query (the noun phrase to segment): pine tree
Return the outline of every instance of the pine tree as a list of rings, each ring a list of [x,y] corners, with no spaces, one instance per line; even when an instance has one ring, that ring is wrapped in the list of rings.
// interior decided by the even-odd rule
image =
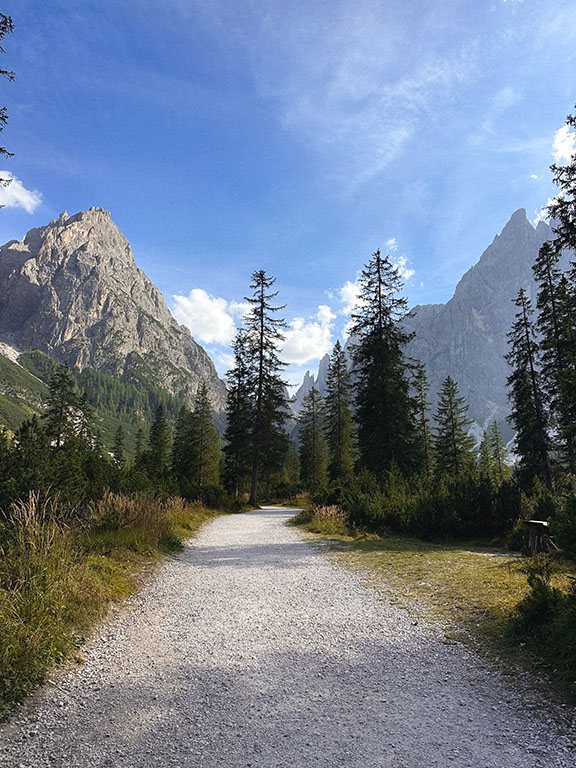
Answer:
[[[171,465],[171,471],[177,478],[182,479],[190,476],[191,452],[192,437],[191,437],[193,417],[191,412],[184,406],[182,406],[176,419],[172,444]]]
[[[497,485],[501,485],[504,481],[509,479],[511,475],[510,468],[507,463],[507,450],[499,428],[498,422],[494,420],[488,434],[488,438],[493,468],[493,472],[492,476],[494,481]]]
[[[136,434],[135,442],[135,446],[134,459],[135,464],[139,464],[141,462],[144,450],[144,432],[142,428],[139,428]]]
[[[76,385],[69,368],[63,365],[59,365],[56,370],[51,381],[44,417],[46,425],[46,431],[57,449],[61,448],[64,443],[75,436],[75,419],[77,414],[78,400]]]
[[[548,213],[553,221],[553,230],[556,236],[554,244],[557,251],[568,248],[576,251],[576,150],[564,167],[557,164],[552,165],[553,181],[559,189],[559,193],[553,201],[548,205]],[[576,127],[576,114],[567,116],[566,125],[574,131]]]
[[[206,384],[202,382],[197,392],[195,402],[190,434],[192,442],[191,480],[200,487],[208,485],[217,485],[219,481],[220,439],[213,423],[212,407]]]
[[[414,380],[414,384],[416,408],[417,437],[419,449],[422,459],[422,464],[425,474],[429,476],[432,471],[432,453],[431,436],[429,415],[430,405],[428,399],[429,385],[424,365],[417,365]]]
[[[82,445],[84,449],[100,451],[102,447],[102,440],[98,430],[96,413],[85,390],[78,401],[75,417],[75,432],[76,436]]]
[[[347,368],[345,352],[337,340],[332,352],[326,379],[325,412],[325,432],[329,454],[329,473],[331,480],[343,480],[352,474],[354,465],[353,452],[354,428],[351,407],[351,391],[350,374]]]
[[[275,282],[275,278],[269,277],[263,269],[253,273],[251,287],[253,295],[245,298],[251,306],[245,318],[245,341],[248,361],[250,365],[254,390],[253,401],[253,426],[251,431],[252,461],[250,504],[256,505],[259,474],[264,454],[264,443],[271,445],[278,442],[278,438],[287,417],[284,392],[285,385],[279,373],[284,365],[278,357],[278,349],[283,339],[282,329],[286,327],[284,321],[274,315],[285,307],[271,304],[278,292],[269,292]],[[281,388],[283,397],[278,397]]]
[[[516,429],[515,442],[516,452],[520,457],[519,466],[522,479],[526,487],[531,487],[535,478],[542,478],[550,490],[552,486],[549,458],[550,441],[547,422],[543,404],[543,396],[540,375],[538,369],[538,347],[535,336],[535,330],[531,319],[533,312],[531,304],[525,290],[521,288],[514,302],[519,310],[511,330],[508,334],[510,352],[505,356],[513,371],[507,380],[512,408],[510,419]]]
[[[435,418],[436,425],[433,438],[433,453],[436,472],[440,475],[456,477],[465,473],[474,465],[474,439],[465,431],[472,422],[468,417],[468,406],[464,398],[458,396],[458,385],[449,375],[444,381],[440,393]]]
[[[226,487],[237,497],[241,488],[246,484],[251,472],[253,455],[251,436],[253,417],[253,386],[252,375],[244,331],[240,330],[237,334],[233,347],[234,355],[234,366],[227,374],[227,392],[226,411],[227,423],[224,437],[226,444],[223,450],[225,455],[224,474]]]
[[[356,414],[361,465],[379,475],[390,469],[394,460],[404,474],[417,468],[415,444],[415,403],[410,394],[408,375],[410,365],[404,354],[404,348],[413,336],[404,331],[400,322],[407,314],[407,300],[400,296],[401,280],[398,272],[388,257],[383,257],[377,250],[361,273],[359,303],[352,316],[351,336],[354,340],[351,350],[357,379]]]
[[[479,447],[477,459],[478,469],[481,477],[492,480],[494,476],[494,464],[488,432],[484,429],[482,439]]]
[[[39,417],[35,414],[30,418],[22,423],[16,434],[15,451],[15,457],[20,488],[20,495],[24,496],[29,490],[44,490],[52,480],[50,476],[51,466],[50,456],[51,452],[50,441]]]
[[[264,481],[266,502],[270,502],[272,478],[281,472],[289,445],[289,437],[283,425],[288,417],[286,390],[286,384],[278,375],[267,379],[265,384],[262,405],[261,456],[261,474]]]
[[[123,467],[125,463],[125,451],[124,430],[122,425],[120,423],[115,433],[114,446],[113,444],[112,454],[114,461],[118,467]]]
[[[166,478],[169,471],[171,460],[171,440],[170,431],[165,414],[165,410],[163,405],[159,405],[156,411],[155,417],[151,427],[149,436],[148,469],[152,476],[160,478]]]
[[[536,328],[541,338],[540,344],[541,378],[545,395],[550,424],[556,428],[562,452],[571,471],[576,468],[576,426],[572,422],[571,416],[576,413],[576,387],[570,386],[570,382],[576,382],[576,371],[570,363],[574,362],[570,349],[572,330],[570,326],[569,296],[567,292],[567,284],[559,267],[560,254],[551,243],[546,243],[541,247],[533,269],[534,275],[538,286],[537,301],[538,316]]]
[[[327,470],[328,464],[328,448],[324,435],[323,402],[318,391],[314,386],[304,398],[299,416],[300,428],[300,459],[302,480],[306,488],[313,493],[326,486],[328,478]]]

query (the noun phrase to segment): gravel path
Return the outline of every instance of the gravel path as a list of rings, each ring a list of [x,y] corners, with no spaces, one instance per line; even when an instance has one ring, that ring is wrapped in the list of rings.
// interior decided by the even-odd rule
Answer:
[[[518,695],[495,670],[460,645],[444,645],[440,634],[413,623],[408,612],[385,602],[376,590],[363,585],[359,576],[337,566],[283,524],[291,511],[271,508],[245,515],[219,517],[205,527],[185,551],[166,565],[118,619],[102,628],[87,648],[85,664],[44,689],[37,704],[0,731],[0,766],[12,768],[188,767],[203,768],[334,768],[429,768],[439,766],[479,768],[564,768],[576,766],[567,738],[556,734],[547,716]]]

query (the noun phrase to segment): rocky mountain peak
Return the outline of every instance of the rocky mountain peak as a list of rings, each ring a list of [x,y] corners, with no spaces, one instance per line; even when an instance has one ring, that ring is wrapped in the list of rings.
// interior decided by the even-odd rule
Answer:
[[[0,339],[21,349],[38,349],[67,364],[82,368],[86,367],[130,379],[144,376],[153,383],[190,401],[201,381],[205,380],[211,391],[215,406],[220,409],[224,406],[225,390],[208,355],[194,340],[187,329],[174,320],[160,292],[136,265],[129,243],[104,208],[92,207],[71,216],[65,211],[47,225],[30,231],[21,242],[11,241],[0,248]]]

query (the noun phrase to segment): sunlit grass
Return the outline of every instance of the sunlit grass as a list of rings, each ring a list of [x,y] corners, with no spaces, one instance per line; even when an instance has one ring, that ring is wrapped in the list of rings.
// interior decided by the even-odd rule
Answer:
[[[68,525],[61,521],[57,499],[42,500],[34,493],[27,502],[14,505],[0,529],[0,719],[34,687],[41,683],[50,669],[71,657],[93,627],[106,613],[111,604],[125,599],[138,587],[138,573],[165,553],[182,548],[182,540],[193,535],[203,522],[217,513],[196,504],[188,504],[181,499],[160,502],[150,497],[116,497],[110,494],[91,508],[84,524]]]

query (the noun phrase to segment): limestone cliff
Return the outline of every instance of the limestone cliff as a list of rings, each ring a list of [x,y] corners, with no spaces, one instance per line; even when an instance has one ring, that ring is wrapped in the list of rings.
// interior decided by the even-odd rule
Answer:
[[[65,212],[45,226],[30,230],[21,243],[13,240],[0,248],[0,340],[22,350],[37,349],[62,362],[82,369],[87,367],[131,381],[148,381],[191,403],[200,381],[207,381],[216,411],[224,408],[225,388],[205,350],[195,342],[187,328],[178,324],[171,314],[160,292],[136,264],[129,243],[111,219],[109,212],[94,207],[71,216]]]

